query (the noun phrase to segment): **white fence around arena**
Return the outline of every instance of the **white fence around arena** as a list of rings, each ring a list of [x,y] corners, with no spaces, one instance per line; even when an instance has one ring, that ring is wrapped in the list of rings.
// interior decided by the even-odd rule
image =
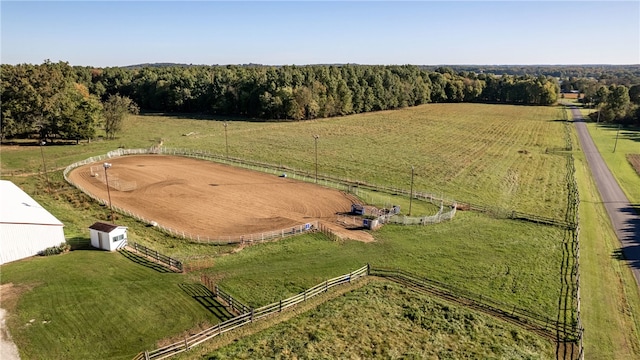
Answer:
[[[64,169],[63,174],[65,180],[101,204],[108,206],[107,200],[99,198],[69,179],[68,175],[71,170],[84,165],[101,162],[114,158],[130,155],[161,154],[166,155],[182,156],[216,162],[245,168],[277,175],[287,172],[287,176],[293,179],[308,182],[316,182],[321,185],[358,195],[360,188],[371,189],[410,196],[410,192],[404,189],[383,187],[355,182],[326,175],[322,175],[317,178],[311,173],[277,165],[226,157],[205,151],[173,148],[155,147],[146,149],[118,149],[111,151],[104,155],[95,156],[69,165]],[[113,210],[136,219],[142,222],[156,226],[163,231],[173,236],[199,243],[226,244],[262,242],[294,235],[319,228],[317,221],[273,231],[233,236],[210,237],[170,228],[125,209],[112,205]],[[452,219],[455,214],[455,201],[432,194],[419,192],[413,192],[413,198],[440,205],[440,211],[435,215],[417,218],[396,215],[384,220],[389,223],[404,224],[430,224]],[[442,212],[443,203],[450,204],[453,209],[446,213]]]

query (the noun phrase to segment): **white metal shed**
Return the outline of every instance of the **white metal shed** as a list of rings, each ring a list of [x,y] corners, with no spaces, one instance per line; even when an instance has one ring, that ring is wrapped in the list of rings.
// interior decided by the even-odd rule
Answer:
[[[47,248],[59,245],[65,241],[63,224],[20,188],[8,180],[0,180],[0,264],[2,264],[36,255],[41,251]]]
[[[127,245],[127,227],[108,223],[97,222],[89,227],[91,240],[91,245],[96,248],[111,251],[115,251]]]

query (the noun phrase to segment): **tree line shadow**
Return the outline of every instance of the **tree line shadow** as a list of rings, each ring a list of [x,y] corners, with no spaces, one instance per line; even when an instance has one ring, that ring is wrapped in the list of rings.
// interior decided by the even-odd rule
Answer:
[[[141,112],[140,116],[155,116],[168,118],[178,120],[201,120],[208,121],[231,122],[237,121],[248,122],[275,122],[298,121],[296,120],[263,119],[235,115],[220,115],[200,113],[177,113],[155,112]]]
[[[629,215],[631,215],[625,223],[625,227],[622,232],[623,232],[621,241],[623,241],[627,243],[614,251],[612,255],[614,259],[627,262],[632,269],[640,269],[640,204],[631,204],[630,206],[622,208],[620,211]]]
[[[600,123],[596,125],[598,130],[603,130],[611,132],[618,132],[619,139],[632,140],[630,141],[640,142],[640,128],[631,126],[626,126],[622,125],[619,129],[618,124]],[[640,149],[638,152],[640,153]]]

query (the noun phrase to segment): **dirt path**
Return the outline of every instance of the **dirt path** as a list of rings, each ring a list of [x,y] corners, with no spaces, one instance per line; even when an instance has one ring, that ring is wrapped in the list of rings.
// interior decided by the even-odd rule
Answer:
[[[601,156],[590,135],[580,112],[576,107],[571,108],[582,150],[585,154],[588,164],[612,224],[617,237],[621,243],[621,248],[624,258],[634,274],[637,283],[640,288],[640,217],[634,211],[630,203]]]
[[[6,310],[0,308],[0,359],[5,360],[18,360],[20,359],[17,347],[10,337],[5,321]]]

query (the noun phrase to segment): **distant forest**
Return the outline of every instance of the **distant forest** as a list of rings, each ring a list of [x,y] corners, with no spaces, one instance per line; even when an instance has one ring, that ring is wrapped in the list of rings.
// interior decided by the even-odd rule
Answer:
[[[40,65],[2,65],[2,138],[38,131],[43,137],[55,136],[74,139],[89,139],[95,135],[95,128],[104,118],[104,104],[121,104],[128,108],[150,112],[194,113],[228,115],[260,119],[303,120],[401,108],[429,103],[456,102],[474,102],[531,105],[550,105],[556,103],[562,92],[579,91],[587,102],[604,102],[595,94],[604,85],[611,94],[617,85],[628,89],[640,83],[640,66],[455,66],[449,67],[352,65],[264,66],[256,64],[221,66],[166,64],[148,64],[110,68],[73,67],[64,62],[54,63],[46,61]],[[619,111],[611,116],[622,116]]]

